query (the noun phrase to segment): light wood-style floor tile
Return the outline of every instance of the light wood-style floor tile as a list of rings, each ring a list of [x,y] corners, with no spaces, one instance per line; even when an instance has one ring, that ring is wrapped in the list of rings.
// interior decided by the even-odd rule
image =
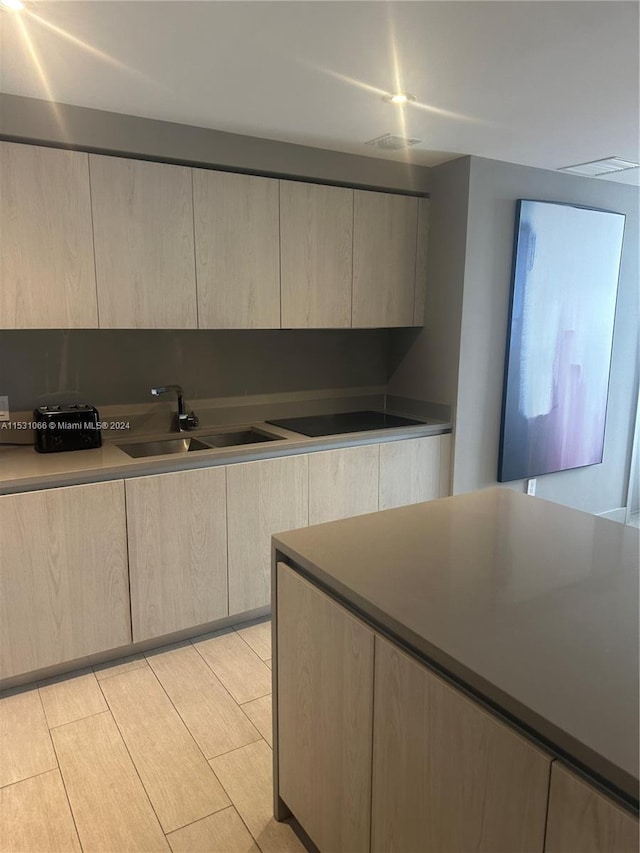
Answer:
[[[193,642],[194,646],[237,702],[241,704],[271,693],[271,672],[261,659],[241,638],[235,630],[226,630]]]
[[[229,805],[229,801],[186,727],[150,668],[146,667],[102,680],[101,687],[162,826],[167,833],[191,823]]]
[[[243,710],[270,746],[272,746],[272,700],[270,695],[250,701],[241,706]]]
[[[5,853],[80,853],[81,849],[59,770],[53,770],[0,789],[0,852]]]
[[[187,644],[147,655],[151,667],[206,758],[211,758],[260,739],[260,734],[192,645]]]
[[[93,668],[96,677],[99,681],[107,677],[122,674],[138,668],[147,666],[147,662],[145,657],[142,653],[138,653],[112,661],[96,665]]]
[[[38,689],[34,687],[26,690],[22,689],[7,692],[0,697],[0,787],[2,787],[58,767]]]
[[[247,642],[260,658],[265,661],[271,659],[271,619],[267,620],[257,620],[241,624],[235,627],[236,632]]]
[[[272,781],[272,751],[264,741],[259,741],[209,761],[231,799],[233,804],[256,840],[263,853],[304,853],[305,849],[293,831],[287,824],[277,822],[273,816]]]
[[[273,660],[269,659],[265,661],[265,664],[270,668],[268,669],[272,669],[272,661]]]
[[[106,712],[54,729],[52,734],[68,796],[84,853],[131,853],[169,850],[166,840],[126,748],[110,713]]]
[[[91,668],[79,671],[43,681],[38,684],[41,698],[49,728],[53,728],[62,725],[108,710],[107,705],[94,674]]]
[[[168,835],[168,840],[174,853],[260,853],[259,849],[234,808],[230,807]]]

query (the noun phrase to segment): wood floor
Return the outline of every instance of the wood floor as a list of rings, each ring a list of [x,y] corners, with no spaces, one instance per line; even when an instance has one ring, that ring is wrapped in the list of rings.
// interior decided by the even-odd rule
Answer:
[[[189,853],[294,853],[305,849],[289,825],[277,823],[272,816],[270,621],[261,621],[214,633],[186,642],[0,694],[0,853],[127,853],[131,851]]]

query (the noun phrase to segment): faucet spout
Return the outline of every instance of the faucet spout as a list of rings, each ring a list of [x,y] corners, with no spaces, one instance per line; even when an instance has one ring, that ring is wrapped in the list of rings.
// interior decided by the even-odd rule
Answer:
[[[175,384],[170,385],[160,386],[151,388],[151,395],[156,396],[171,391],[177,394],[178,407],[177,416],[177,431],[181,432],[190,430],[196,428],[200,421],[193,411],[187,414],[184,402],[184,392],[182,386]]]

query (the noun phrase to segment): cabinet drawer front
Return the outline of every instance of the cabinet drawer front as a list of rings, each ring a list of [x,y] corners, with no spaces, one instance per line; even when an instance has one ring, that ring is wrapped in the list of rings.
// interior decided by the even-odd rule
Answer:
[[[88,155],[82,152],[68,151],[0,141],[0,237],[2,245],[0,253],[0,328],[96,328],[98,323],[89,180]]]
[[[434,499],[450,494],[449,481],[451,436],[447,434],[380,444],[380,510],[387,509]]]
[[[197,317],[193,228],[193,200],[190,168],[185,167],[91,154],[90,163],[96,270],[100,328],[197,328]]]
[[[2,546],[0,569],[0,654],[2,663],[0,677],[4,678],[131,643],[128,582],[124,487],[122,480],[105,483],[61,488],[0,497],[0,539]]]
[[[353,298],[352,327],[388,327],[413,325],[414,317],[418,204],[418,198],[376,192],[356,190],[354,194]]]
[[[348,612],[283,564],[279,564],[277,583],[278,736],[279,794],[321,851],[336,853],[363,853],[369,849],[371,802],[371,755],[374,633]]]
[[[284,181],[280,181],[280,191],[282,282],[282,327],[287,328],[323,328],[338,327],[347,328],[351,326],[353,214],[353,189]]]
[[[356,447],[313,453],[309,455],[309,524],[312,525],[378,511],[378,487],[379,445],[369,445],[362,447]]]
[[[376,637],[372,819],[372,850],[423,851],[427,853],[474,851],[485,853],[542,853],[551,758],[386,640]]]
[[[132,610],[133,640],[137,641],[163,635],[209,622],[227,615],[226,477],[224,467],[177,472],[127,480],[126,487]]]
[[[199,328],[258,328],[267,329],[280,327],[280,271],[278,195],[278,183],[276,179],[198,169],[193,169],[194,209]]]
[[[570,851],[577,853],[637,853],[639,846],[639,821],[556,761],[552,766],[545,848],[545,853],[566,853]]]
[[[271,536],[276,533],[308,526],[308,459],[306,455],[244,463],[228,466],[228,505],[229,613],[234,614],[269,605],[271,589]]]

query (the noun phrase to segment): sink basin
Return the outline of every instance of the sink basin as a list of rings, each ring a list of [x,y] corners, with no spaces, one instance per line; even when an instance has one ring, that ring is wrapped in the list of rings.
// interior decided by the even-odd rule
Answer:
[[[123,451],[133,458],[148,457],[170,454],[180,454],[189,452],[244,445],[281,439],[281,436],[274,435],[252,428],[244,428],[244,429],[215,433],[209,435],[196,437],[188,436],[177,436],[173,438],[161,439],[118,445]]]
[[[203,436],[199,436],[199,440],[212,447],[226,447],[263,442],[281,439],[280,436],[271,435],[255,429],[254,428],[245,429],[219,433]]]
[[[202,450],[209,450],[211,447],[192,437],[167,439],[119,445],[122,450],[130,456],[134,458],[183,453]]]

